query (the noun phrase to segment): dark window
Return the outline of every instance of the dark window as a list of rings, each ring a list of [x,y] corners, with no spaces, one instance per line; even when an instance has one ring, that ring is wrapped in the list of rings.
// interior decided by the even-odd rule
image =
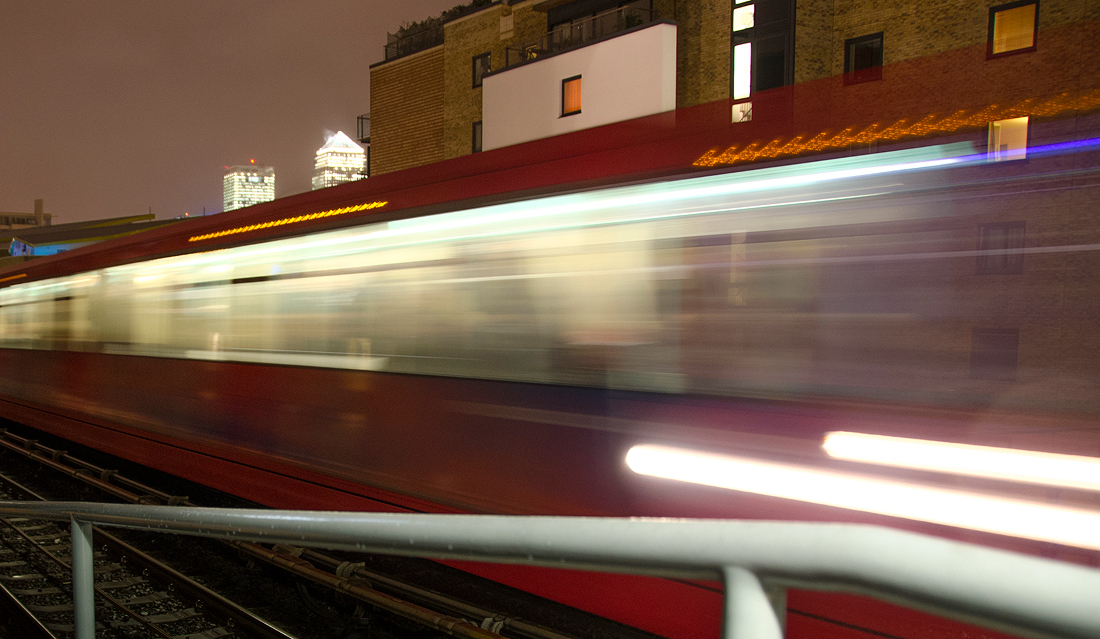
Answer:
[[[1025,222],[1008,222],[1006,223],[992,223],[979,226],[977,269],[977,274],[1022,274]]]
[[[844,80],[846,84],[850,84],[878,80],[882,79],[883,51],[883,32],[846,40],[845,45],[845,73]]]
[[[786,85],[788,39],[786,35],[780,35],[756,41],[754,49],[754,79],[753,90],[762,91],[779,87]]]
[[[580,113],[582,104],[581,83],[581,76],[579,75],[562,80],[562,116],[566,116]]]
[[[972,333],[971,366],[971,377],[979,379],[1001,380],[1010,381],[1016,379],[1019,344],[1019,329],[979,329],[975,328]]]
[[[1038,27],[1038,0],[1024,0],[992,7],[989,14],[988,40],[987,57],[997,57],[1002,55],[1034,51],[1036,47],[1036,35]]]
[[[472,58],[472,87],[476,88],[482,86],[483,76],[490,71],[490,53],[485,53]]]
[[[472,124],[472,153],[477,153],[482,151],[482,121],[477,121]]]

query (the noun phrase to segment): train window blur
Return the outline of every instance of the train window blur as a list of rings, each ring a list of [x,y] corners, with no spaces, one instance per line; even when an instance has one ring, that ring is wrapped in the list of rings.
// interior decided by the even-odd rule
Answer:
[[[1000,392],[1006,379],[1036,402],[1058,402],[1064,388],[1077,388],[1079,397],[1100,397],[1086,363],[1049,357],[1028,361],[1032,340],[1043,339],[1041,310],[1049,306],[1047,289],[1026,279],[1010,296],[985,296],[990,286],[1008,285],[994,274],[1022,274],[1025,220],[988,222],[989,216],[1003,215],[1007,183],[1001,180],[959,209],[949,202],[957,187],[938,164],[952,161],[987,167],[976,141],[555,196],[350,228],[208,252],[177,256],[0,289],[0,345],[13,348],[54,349],[468,377],[678,393],[703,393],[755,397],[834,395],[937,401],[946,394],[974,397]],[[1013,211],[1039,210],[1052,191],[1029,182],[1011,196]],[[1013,317],[1010,330],[996,324],[999,316]],[[1035,379],[1064,380],[1064,384],[1028,384]],[[1052,235],[1042,245],[1071,242]],[[1053,258],[1035,255],[1036,269]]]
[[[1016,222],[983,224],[979,228],[979,235],[977,263],[977,273],[982,274],[1017,274],[1022,272],[1025,225],[1021,220]]]
[[[989,39],[990,53],[994,55],[1031,50],[1035,48],[1035,36],[1038,26],[1038,2],[1034,0],[1025,0],[990,8]]]
[[[973,378],[993,380],[1011,381],[1016,379],[1019,349],[1019,329],[974,329],[972,337],[971,372]]]

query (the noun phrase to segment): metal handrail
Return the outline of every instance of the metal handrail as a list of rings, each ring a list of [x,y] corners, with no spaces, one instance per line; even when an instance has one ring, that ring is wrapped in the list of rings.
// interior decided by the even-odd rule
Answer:
[[[63,502],[0,502],[0,514],[72,520],[77,621],[90,619],[91,543],[89,524],[161,531],[198,536],[435,558],[472,560],[680,578],[723,579],[726,584],[725,639],[779,639],[783,632],[773,604],[782,609],[784,587],[853,592],[1027,637],[1100,638],[1100,570],[887,528],[861,525],[748,521],[403,514],[192,508]]]
[[[654,18],[654,11],[629,5],[612,9],[578,21],[556,27],[537,40],[517,45],[506,47],[504,67],[509,67],[553,53],[586,44],[625,30],[652,22]]]
[[[415,31],[401,36],[394,34],[388,34],[388,40],[384,48],[384,60],[388,61],[408,55],[442,44],[444,38],[443,23],[437,20],[433,23]]]

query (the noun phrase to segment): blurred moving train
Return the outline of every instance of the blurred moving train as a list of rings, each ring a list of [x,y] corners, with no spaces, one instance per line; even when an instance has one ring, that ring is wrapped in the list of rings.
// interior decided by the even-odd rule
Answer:
[[[455,199],[445,178],[434,202],[406,203],[427,170],[298,196],[0,271],[0,409],[13,419],[273,506],[531,514],[759,518],[880,523],[1100,566],[1100,444],[1095,421],[1100,407],[1100,226],[1098,141],[1080,134],[1028,150],[1026,160],[995,162],[977,134],[867,154],[646,179],[599,185],[577,184]],[[465,565],[469,569],[672,638],[715,636],[721,612],[716,586],[629,578],[578,578],[565,572]],[[788,631],[791,637],[964,636],[974,629],[850,597],[791,592]],[[1033,470],[1044,464],[1085,469],[1075,481]],[[974,454],[1005,462],[997,466],[950,458]],[[691,477],[705,467],[722,476]]]

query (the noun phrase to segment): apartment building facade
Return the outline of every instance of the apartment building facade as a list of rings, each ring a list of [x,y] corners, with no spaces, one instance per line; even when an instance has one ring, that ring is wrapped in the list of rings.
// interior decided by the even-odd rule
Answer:
[[[1079,0],[1024,0],[1016,2],[953,0],[892,4],[863,0],[500,0],[462,6],[392,36],[384,60],[371,66],[372,174],[380,174],[530,140],[676,109],[727,100],[733,105],[732,120],[751,118],[752,95],[785,86],[834,80],[848,86],[882,80],[882,69],[961,51],[983,50],[989,60],[1037,50],[1040,33],[1096,19],[1097,5]],[[833,107],[867,104],[866,95],[875,91],[856,89],[830,99]],[[894,102],[930,99],[928,94],[906,96],[893,91]],[[936,78],[924,78],[926,86],[912,85],[914,91],[937,90]],[[945,68],[939,82],[946,85],[953,68]],[[965,86],[945,92],[953,97]]]

